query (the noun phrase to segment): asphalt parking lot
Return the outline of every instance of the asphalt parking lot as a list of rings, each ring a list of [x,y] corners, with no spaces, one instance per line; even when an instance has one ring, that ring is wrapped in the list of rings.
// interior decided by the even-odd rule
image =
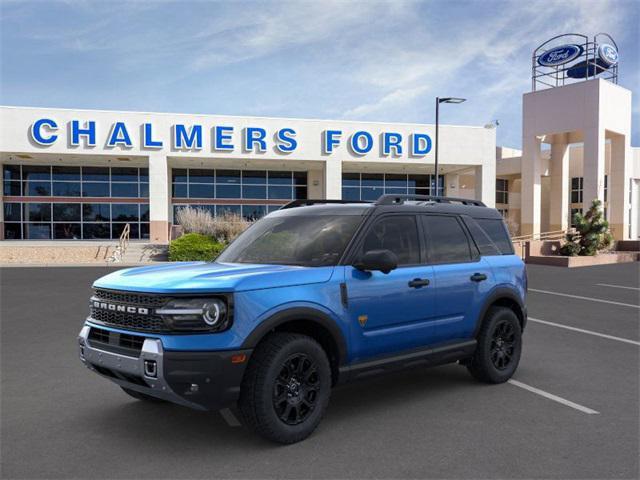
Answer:
[[[167,404],[145,404],[129,398],[114,385],[86,370],[77,358],[76,337],[85,316],[92,281],[110,270],[106,268],[7,268],[0,270],[1,398],[1,478],[526,478],[639,478],[640,274],[638,263],[574,269],[529,265],[530,294],[528,300],[530,322],[525,332],[523,357],[513,382],[492,387],[475,382],[462,367],[452,365],[426,370],[412,370],[362,381],[335,389],[327,415],[315,434],[304,442],[286,447],[271,445],[217,413],[202,413]]]

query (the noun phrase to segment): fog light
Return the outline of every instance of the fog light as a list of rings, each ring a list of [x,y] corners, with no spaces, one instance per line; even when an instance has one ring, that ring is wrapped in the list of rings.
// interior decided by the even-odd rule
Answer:
[[[152,378],[156,378],[157,376],[157,365],[155,360],[145,360],[144,363],[144,375]]]
[[[199,391],[199,387],[198,384],[191,384],[189,389],[190,393],[197,393]]]

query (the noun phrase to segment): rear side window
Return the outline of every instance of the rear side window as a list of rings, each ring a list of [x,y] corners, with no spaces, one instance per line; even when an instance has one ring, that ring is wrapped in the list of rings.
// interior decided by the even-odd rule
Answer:
[[[362,253],[372,250],[384,249],[389,250],[397,255],[399,265],[414,265],[420,263],[420,246],[415,216],[393,216],[385,217],[377,221],[367,233],[363,242]]]
[[[437,216],[422,216],[423,223],[427,236],[427,241],[429,256],[429,263],[435,264],[450,263],[459,263],[470,262],[472,258],[468,239],[459,221],[454,216]]]
[[[479,218],[475,219],[478,224],[486,233],[503,255],[514,254],[513,246],[504,222],[500,219],[484,219]]]

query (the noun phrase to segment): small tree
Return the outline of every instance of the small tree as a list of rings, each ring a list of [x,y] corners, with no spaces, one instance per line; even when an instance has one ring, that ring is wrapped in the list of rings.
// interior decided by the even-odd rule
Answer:
[[[566,235],[566,242],[562,247],[560,251],[562,255],[573,256],[594,256],[600,251],[604,250],[610,247],[613,241],[613,238],[609,231],[609,225],[604,217],[600,201],[595,199],[586,214],[576,213],[573,219],[575,226],[575,232],[571,232]]]

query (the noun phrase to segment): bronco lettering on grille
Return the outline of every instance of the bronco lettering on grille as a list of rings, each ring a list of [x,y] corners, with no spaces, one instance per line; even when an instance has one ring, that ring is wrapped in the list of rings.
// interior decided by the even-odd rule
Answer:
[[[113,311],[120,312],[136,314],[145,315],[149,315],[149,308],[120,305],[104,302],[97,301],[93,301],[93,307],[96,308]]]

